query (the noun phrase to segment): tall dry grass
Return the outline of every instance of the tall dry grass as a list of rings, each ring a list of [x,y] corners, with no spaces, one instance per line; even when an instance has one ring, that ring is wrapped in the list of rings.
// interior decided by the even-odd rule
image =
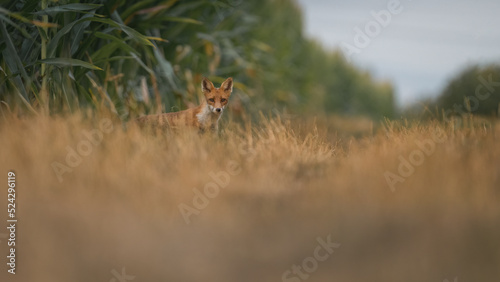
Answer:
[[[143,134],[132,123],[126,126],[104,115],[85,118],[83,113],[64,117],[8,118],[0,123],[1,173],[7,183],[7,171],[14,170],[17,175],[17,259],[17,275],[7,274],[4,264],[0,281],[120,281],[115,275],[123,270],[137,281],[280,281],[284,272],[313,255],[319,236],[342,244],[308,276],[308,281],[441,281],[458,277],[458,281],[497,281],[500,276],[500,125],[493,122],[486,124],[470,124],[457,128],[435,122],[409,125],[393,123],[375,129],[372,123],[333,120],[304,121],[263,118],[261,122],[242,124],[227,122],[219,137],[184,134],[151,136]],[[397,174],[401,158],[406,158],[419,147],[414,142],[430,139],[438,128],[446,137],[413,173],[391,191],[384,175],[388,170]],[[178,207],[183,204],[194,208],[195,190],[202,191],[207,184],[215,182],[213,175],[229,175],[229,183],[186,221]],[[63,174],[61,183],[52,166],[55,162],[65,164],[69,148],[74,150],[93,133],[97,142],[99,135],[94,129],[101,130],[102,139],[91,147],[72,170]],[[7,191],[5,184],[0,194],[4,207]],[[1,225],[6,224],[6,211],[0,213]],[[6,243],[1,242],[1,254],[7,254]]]

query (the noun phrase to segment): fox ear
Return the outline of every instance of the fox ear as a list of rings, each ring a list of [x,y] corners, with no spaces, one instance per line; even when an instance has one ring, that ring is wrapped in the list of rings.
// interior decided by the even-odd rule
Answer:
[[[202,81],[202,93],[211,92],[215,87],[211,81],[208,78],[204,77]]]
[[[233,79],[230,77],[224,81],[221,86],[221,88],[225,91],[227,91],[232,92],[233,86]]]

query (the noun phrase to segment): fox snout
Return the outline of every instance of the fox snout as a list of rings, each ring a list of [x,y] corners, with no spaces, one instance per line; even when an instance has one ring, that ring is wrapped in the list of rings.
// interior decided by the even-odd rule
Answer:
[[[217,114],[222,112],[224,108],[224,106],[222,105],[211,105],[209,104],[208,106],[211,112],[216,113],[217,113]]]

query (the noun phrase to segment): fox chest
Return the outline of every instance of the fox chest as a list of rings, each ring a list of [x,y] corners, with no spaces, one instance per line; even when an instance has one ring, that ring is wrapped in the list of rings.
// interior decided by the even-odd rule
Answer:
[[[196,115],[200,130],[204,131],[207,130],[217,130],[218,128],[218,122],[221,116],[221,114],[215,114],[210,111],[207,109],[200,112],[200,113]]]

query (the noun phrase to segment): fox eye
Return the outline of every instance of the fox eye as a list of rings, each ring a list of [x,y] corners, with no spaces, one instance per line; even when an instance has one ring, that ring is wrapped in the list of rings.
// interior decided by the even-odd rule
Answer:
[[[225,98],[221,98],[221,102],[223,103],[227,101]]]
[[[214,98],[210,98],[209,101],[213,103],[215,102]]]

